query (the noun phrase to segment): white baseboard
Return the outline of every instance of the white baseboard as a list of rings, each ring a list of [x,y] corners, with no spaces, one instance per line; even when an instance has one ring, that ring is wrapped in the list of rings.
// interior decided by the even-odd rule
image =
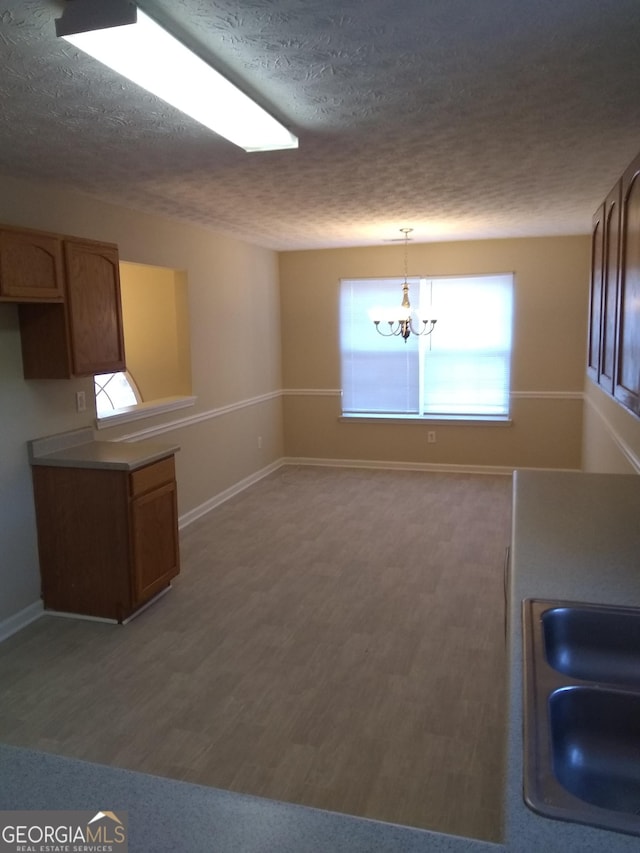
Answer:
[[[345,468],[355,468],[399,470],[445,473],[457,473],[512,476],[515,466],[499,466],[465,465],[438,463],[402,462],[371,460],[319,458],[305,457],[282,457],[259,471],[242,480],[193,509],[180,516],[179,523],[180,529],[186,527],[218,506],[285,465]]]
[[[71,612],[47,610],[43,613],[48,616],[87,621],[105,623],[115,625],[121,624],[126,625],[150,607],[168,592],[171,588],[171,584],[170,584],[154,596],[120,623],[114,618],[101,617],[84,614],[80,614]]]
[[[335,459],[300,457],[286,457],[282,460],[282,464],[292,465],[358,468],[397,470],[448,473],[488,474],[493,475],[512,475],[515,466],[497,466],[465,465],[437,463],[404,462],[350,459]]]
[[[180,530],[187,526],[220,505],[285,465],[399,470],[431,472],[500,475],[512,475],[514,468],[507,466],[464,465],[349,459],[335,459],[304,457],[282,457],[264,468],[252,474],[179,517]],[[0,642],[17,632],[42,616],[45,612],[41,601],[38,601],[0,622]],[[47,610],[47,615],[67,615]]]
[[[180,516],[179,521],[179,528],[182,529],[223,503],[251,486],[280,468],[286,463],[283,459],[279,459],[262,469],[252,474],[223,491],[214,496],[200,505]]]
[[[17,613],[1,621],[0,622],[0,642],[1,642],[28,625],[40,618],[43,614],[43,604],[40,600],[28,606]]]

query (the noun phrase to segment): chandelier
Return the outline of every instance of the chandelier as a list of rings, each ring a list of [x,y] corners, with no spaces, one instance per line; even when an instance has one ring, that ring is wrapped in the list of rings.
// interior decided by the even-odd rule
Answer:
[[[404,281],[402,285],[403,296],[400,308],[387,313],[388,317],[384,321],[374,314],[371,318],[379,334],[386,337],[395,336],[401,336],[406,343],[411,334],[419,336],[431,335],[437,320],[420,319],[416,317],[417,322],[422,322],[422,327],[418,326],[417,331],[414,325],[414,313],[409,300],[408,265],[408,249],[409,235],[414,229],[405,227],[400,229],[404,236]],[[383,331],[380,327],[381,322],[388,322],[388,331]]]

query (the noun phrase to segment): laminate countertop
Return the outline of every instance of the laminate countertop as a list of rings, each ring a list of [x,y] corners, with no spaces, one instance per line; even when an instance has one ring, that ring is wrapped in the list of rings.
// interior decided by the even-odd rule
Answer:
[[[510,697],[505,798],[505,843],[508,850],[520,853],[539,853],[544,850],[570,853],[619,853],[640,850],[640,837],[632,836],[539,816],[525,805],[522,794],[523,765],[522,700],[522,601],[527,598],[573,601],[640,607],[640,477],[633,475],[590,474],[575,472],[517,471],[514,478],[513,524],[510,589]]]
[[[522,682],[521,605],[524,598],[533,597],[640,606],[640,573],[637,568],[640,552],[640,478],[635,476],[523,471],[515,474],[509,610],[510,659],[504,842],[500,845],[373,821],[189,784],[8,746],[0,746],[0,809],[91,809],[129,812],[129,851],[163,853],[387,853],[421,853],[425,851],[449,851],[453,853],[556,853],[623,853],[640,850],[640,838],[541,817],[527,808],[522,799]]]
[[[27,442],[30,462],[34,466],[66,467],[123,470],[131,471],[175,454],[180,446],[144,440],[131,442],[95,440],[93,431],[90,427]]]

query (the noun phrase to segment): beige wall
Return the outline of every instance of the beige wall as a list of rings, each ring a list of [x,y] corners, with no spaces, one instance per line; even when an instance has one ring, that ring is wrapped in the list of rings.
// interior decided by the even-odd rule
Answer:
[[[276,254],[202,229],[91,200],[86,197],[0,177],[0,222],[117,242],[123,261],[182,270],[188,275],[193,393],[198,403],[191,409],[101,431],[100,438],[115,438],[158,427],[168,431],[158,439],[181,444],[177,460],[180,514],[189,513],[286,455],[294,457],[491,466],[580,467],[589,248],[587,237],[411,245],[409,274],[436,275],[512,271],[516,274],[513,371],[513,426],[507,427],[436,425],[437,444],[427,445],[424,425],[357,424],[339,421],[340,371],[337,334],[338,280],[346,276],[397,276],[403,259],[398,246]],[[0,303],[0,621],[38,600],[39,590],[36,537],[26,440],[92,424],[93,413],[75,413],[75,391],[82,389],[92,396],[92,380],[26,382],[22,377],[17,311],[14,305]],[[584,425],[586,470],[629,470],[625,449],[640,457],[640,424],[588,382]],[[281,403],[278,391],[290,390]]]
[[[191,368],[187,276],[185,272],[162,267],[121,262],[120,271],[123,321],[127,369],[134,379],[144,402],[175,396],[191,394]]]
[[[192,393],[198,397],[196,407],[101,431],[99,437],[108,439],[156,426],[170,426],[169,431],[154,440],[181,444],[177,459],[179,510],[184,515],[283,457],[282,432],[279,306],[277,256],[273,252],[208,231],[165,219],[94,201],[86,197],[0,177],[0,222],[115,242],[124,261],[185,270],[188,277],[192,367]],[[0,621],[39,600],[39,575],[27,440],[93,424],[93,413],[75,413],[75,390],[84,389],[91,400],[93,380],[26,382],[22,377],[20,344],[16,305],[0,305]],[[257,437],[262,436],[262,448],[258,448]]]
[[[589,269],[589,240],[588,236],[444,243],[410,245],[408,274],[429,276],[499,272],[515,272],[515,291],[512,378],[512,426],[506,427],[437,424],[437,444],[427,444],[425,425],[340,422],[340,368],[338,330],[338,282],[342,277],[395,276],[402,273],[402,249],[397,246],[281,253],[280,258],[283,369],[285,428],[285,451],[287,456],[481,466],[580,468],[581,455],[582,411],[581,395],[584,381]]]
[[[585,404],[582,448],[582,466],[585,471],[596,473],[619,473],[624,474],[640,472],[640,420],[621,406],[587,377],[585,381]]]

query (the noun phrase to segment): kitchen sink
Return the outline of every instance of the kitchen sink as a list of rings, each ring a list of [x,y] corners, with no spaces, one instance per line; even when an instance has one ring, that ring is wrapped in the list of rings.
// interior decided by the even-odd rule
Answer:
[[[573,686],[558,689],[549,696],[549,720],[554,773],[559,782],[570,792],[585,802],[604,809],[637,814],[640,810],[640,694]]]
[[[546,661],[555,669],[573,678],[601,682],[608,682],[640,688],[640,609],[631,609],[583,605],[575,606],[552,607],[542,612],[542,621]]]
[[[528,807],[545,816],[640,835],[640,609],[568,602],[528,599],[523,602],[524,678],[524,797]]]

